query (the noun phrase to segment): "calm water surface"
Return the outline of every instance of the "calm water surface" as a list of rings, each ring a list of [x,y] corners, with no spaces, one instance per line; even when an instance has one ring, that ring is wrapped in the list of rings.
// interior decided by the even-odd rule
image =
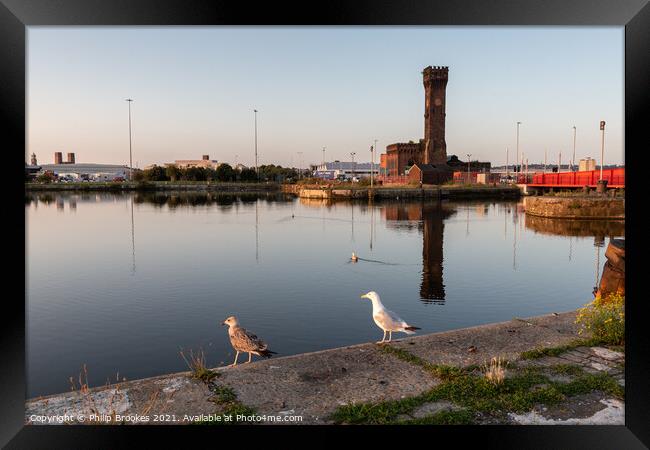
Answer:
[[[371,289],[379,292],[385,305],[428,333],[540,314],[572,310],[591,300],[609,237],[624,236],[623,224],[557,221],[525,217],[520,202],[425,202],[327,203],[301,200],[285,195],[136,194],[29,194],[26,198],[27,244],[27,348],[29,397],[70,390],[69,377],[77,378],[86,363],[91,386],[119,378],[135,379],[188,369],[178,351],[203,348],[209,367],[231,363],[234,355],[221,322],[229,315],[237,315],[242,325],[258,334],[281,356],[378,340],[382,334],[371,318],[371,303],[358,297]],[[356,264],[348,261],[353,250],[361,259]]]

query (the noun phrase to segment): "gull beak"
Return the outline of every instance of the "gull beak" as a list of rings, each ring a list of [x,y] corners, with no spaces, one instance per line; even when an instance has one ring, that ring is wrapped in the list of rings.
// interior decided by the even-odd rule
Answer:
[[[224,323],[223,321],[221,325],[223,326],[227,325],[226,324],[225,320]]]
[[[366,294],[364,294],[359,297],[361,298],[368,298],[368,295]]]

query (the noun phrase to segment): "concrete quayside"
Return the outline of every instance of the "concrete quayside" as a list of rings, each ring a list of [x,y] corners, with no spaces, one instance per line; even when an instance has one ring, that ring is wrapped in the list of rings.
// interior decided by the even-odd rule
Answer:
[[[297,355],[273,358],[235,366],[216,368],[214,378],[206,382],[192,377],[189,371],[31,399],[26,402],[25,419],[26,424],[86,423],[155,424],[186,424],[198,421],[204,423],[223,419],[224,410],[220,399],[225,395],[244,412],[255,415],[261,423],[320,424],[333,423],[332,414],[345,405],[403,400],[420,396],[443,383],[424,366],[441,364],[467,369],[483,364],[494,357],[504,358],[517,366],[546,370],[555,367],[571,367],[585,374],[602,374],[624,387],[624,353],[598,346],[572,345],[579,337],[575,311],[527,318],[395,340],[389,344],[367,343]],[[555,407],[537,406],[529,411],[510,413],[498,422],[485,417],[473,423],[574,423],[623,424],[624,406],[622,399],[597,390],[572,397]],[[455,411],[462,408],[450,401],[426,402],[403,417],[414,420],[435,413]],[[522,358],[525,351],[566,345],[565,350],[535,359]],[[550,375],[554,381],[564,375]]]
[[[524,198],[524,209],[527,215],[546,218],[567,219],[592,220],[617,220],[624,221],[625,217],[625,199],[620,197],[592,196],[572,196],[568,197],[550,196],[528,196]]]
[[[334,187],[304,186],[297,185],[284,188],[286,192],[296,193],[300,198],[332,200],[345,199],[366,199],[370,198],[379,199],[460,199],[465,198],[469,199],[492,198],[518,198],[521,194],[520,188],[509,186],[450,186],[426,185],[420,188],[407,186],[399,187],[384,187],[368,188],[356,187],[352,188],[340,187]]]

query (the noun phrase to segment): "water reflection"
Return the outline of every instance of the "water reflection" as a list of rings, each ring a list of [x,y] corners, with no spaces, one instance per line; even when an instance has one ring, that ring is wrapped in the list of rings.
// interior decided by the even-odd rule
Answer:
[[[438,202],[428,202],[426,203],[385,205],[383,212],[388,226],[395,226],[394,222],[398,222],[400,226],[411,228],[421,228],[423,236],[422,265],[422,275],[420,289],[420,298],[424,303],[445,304],[445,289],[443,279],[443,249],[444,221],[456,213],[455,209],[446,203]]]
[[[27,193],[26,198],[28,294],[28,391],[30,396],[66,391],[68,378],[84,363],[91,367],[95,386],[118,371],[131,379],[185,370],[185,363],[178,357],[177,347],[206,349],[207,363],[216,365],[232,350],[226,338],[215,332],[215,320],[237,312],[285,355],[345,346],[376,339],[375,326],[359,326],[368,320],[368,309],[358,301],[358,293],[373,289],[385,295],[388,303],[406,317],[412,317],[428,333],[574,309],[585,304],[601,274],[606,238],[624,234],[623,223],[575,222],[526,218],[517,202],[505,201],[337,201],[307,200],[281,194],[221,194],[209,192],[65,193]],[[347,263],[352,250],[360,256],[358,264]]]
[[[135,242],[134,207],[134,197],[131,197],[130,205],[131,213],[131,234],[132,256],[132,274],[135,274],[136,270],[135,255]],[[75,209],[76,207],[76,201],[75,203]]]
[[[526,228],[533,230],[536,233],[560,236],[569,236],[569,261],[571,261],[573,248],[573,237],[594,237],[593,245],[595,249],[595,269],[594,294],[597,291],[600,279],[601,255],[603,246],[605,248],[605,238],[608,237],[611,239],[625,236],[625,222],[620,220],[573,220],[546,218],[526,215]]]
[[[525,221],[526,228],[538,233],[549,235],[569,236],[578,237],[608,236],[613,237],[624,236],[625,232],[625,221],[585,220],[574,220],[547,218],[527,215]]]
[[[239,203],[252,204],[258,201],[264,201],[268,203],[291,203],[295,197],[287,194],[277,193],[235,193],[197,192],[173,192],[147,191],[125,192],[118,191],[105,193],[63,191],[55,193],[45,192],[29,192],[25,194],[25,205],[32,205],[36,206],[40,203],[48,204],[55,203],[58,210],[63,210],[66,203],[72,210],[76,209],[78,203],[113,203],[120,200],[132,199],[135,204],[150,204],[162,207],[175,208],[181,206],[208,206],[212,205],[223,206],[237,205]]]

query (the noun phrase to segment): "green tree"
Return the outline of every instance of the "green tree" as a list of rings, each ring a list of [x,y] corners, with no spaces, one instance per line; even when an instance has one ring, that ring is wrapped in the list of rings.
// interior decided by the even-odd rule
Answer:
[[[234,169],[229,164],[225,163],[219,165],[216,170],[216,178],[220,181],[233,181],[236,175]]]
[[[172,181],[176,181],[180,179],[181,177],[181,172],[179,168],[175,165],[169,165],[168,167],[167,165],[165,172],[166,172],[166,176]]]
[[[54,181],[54,176],[51,172],[46,172],[41,174],[36,177],[36,181],[40,183],[50,183]]]
[[[240,180],[243,181],[247,182],[252,181],[256,181],[257,179],[257,175],[254,169],[246,168],[245,168],[241,170],[240,175]]]
[[[145,180],[145,176],[142,170],[135,170],[132,175],[132,177],[133,181],[137,182],[141,182]]]
[[[166,181],[170,178],[167,174],[165,168],[160,166],[155,165],[152,167],[144,170],[143,172],[145,180],[150,181]]]
[[[196,167],[189,167],[181,170],[181,179],[189,181],[203,181],[207,180],[207,173],[204,168]]]

